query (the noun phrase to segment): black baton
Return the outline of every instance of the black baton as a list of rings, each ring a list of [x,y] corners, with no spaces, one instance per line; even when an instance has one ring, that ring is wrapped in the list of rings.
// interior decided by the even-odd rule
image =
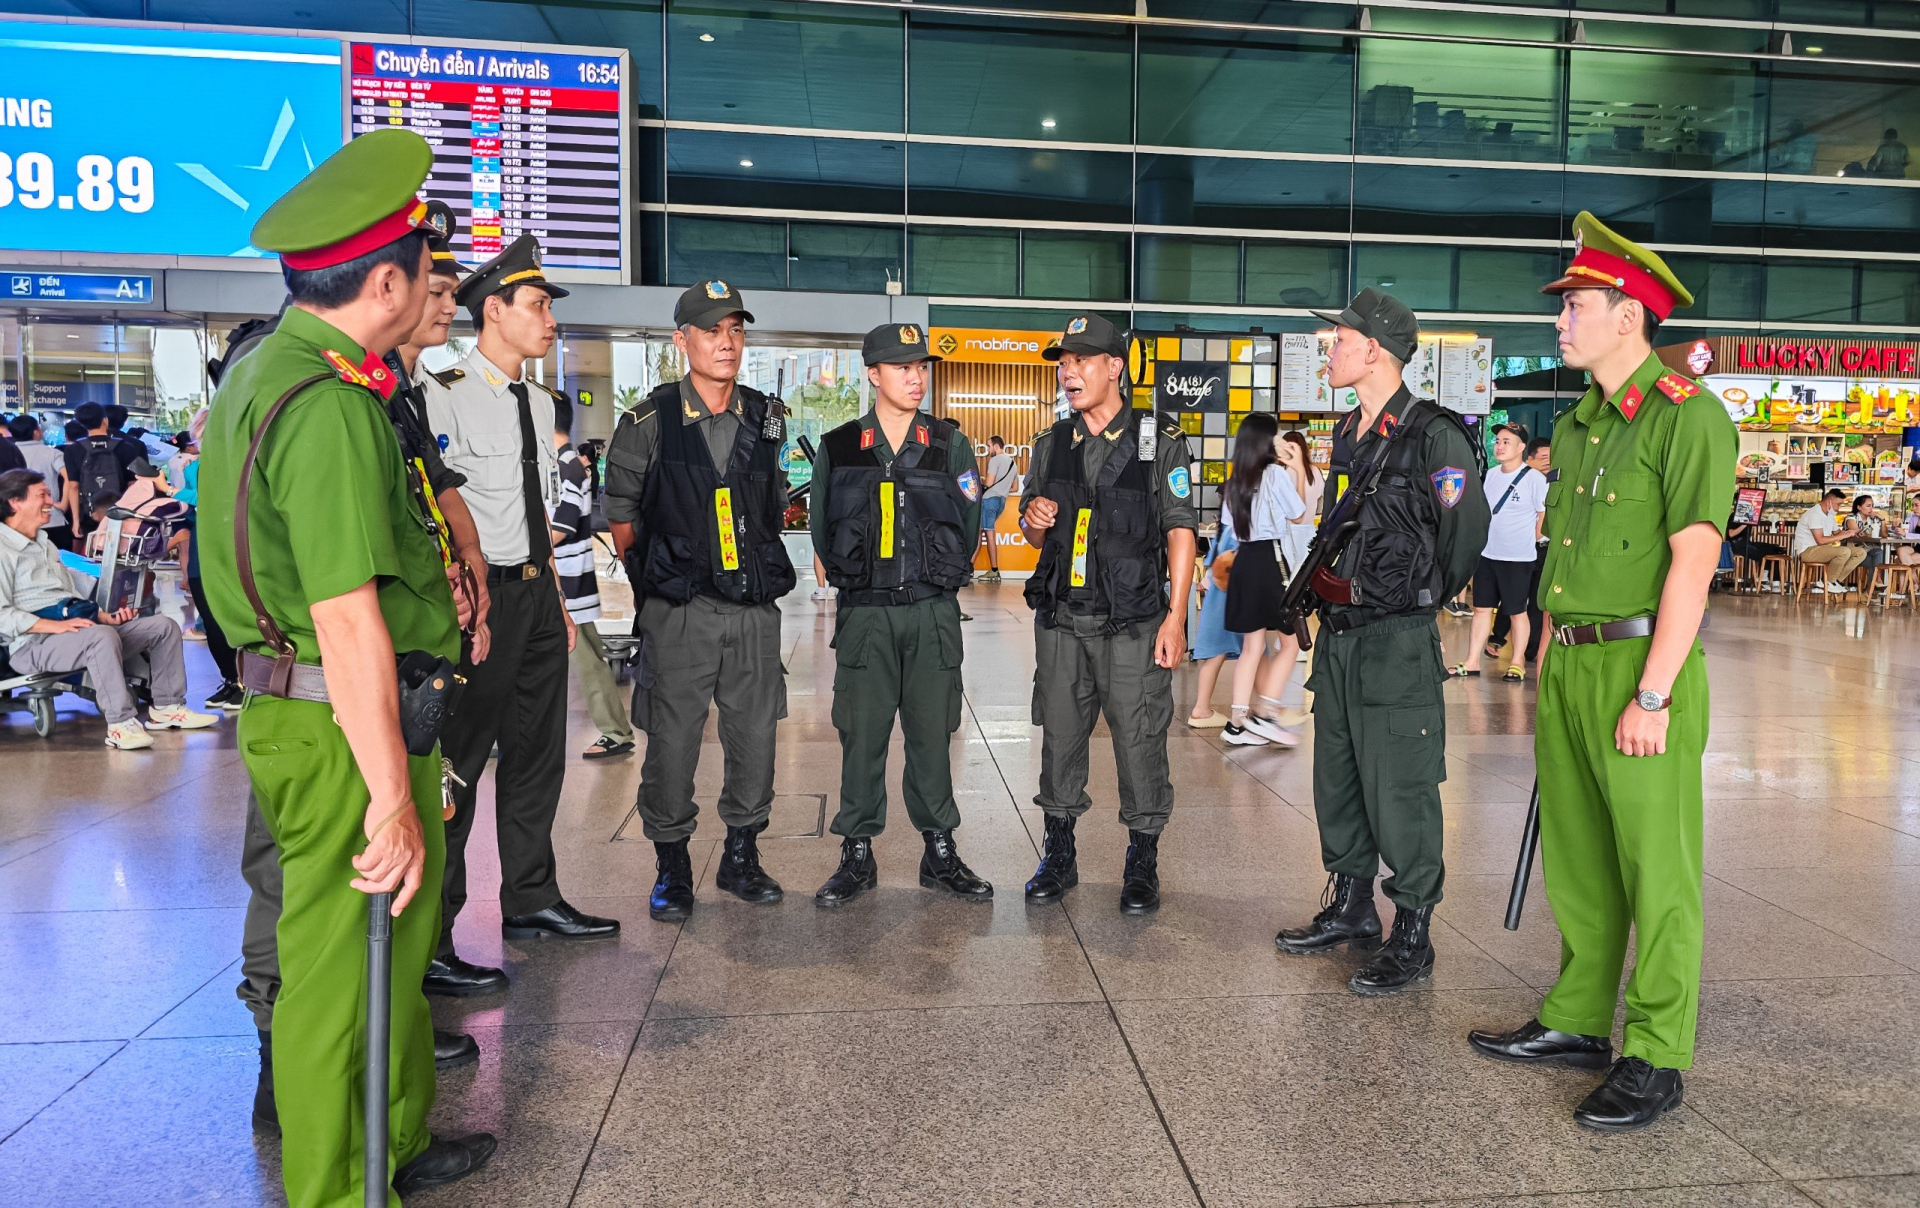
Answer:
[[[1527,886],[1530,877],[1540,829],[1540,791],[1537,775],[1530,795],[1521,848],[1507,906],[1504,926],[1507,931],[1519,930]]]
[[[364,1202],[368,1208],[386,1208],[390,1186],[387,1168],[388,1152],[389,1054],[391,990],[391,893],[375,893],[368,896],[367,1028],[366,1033],[367,1054],[364,1091]]]

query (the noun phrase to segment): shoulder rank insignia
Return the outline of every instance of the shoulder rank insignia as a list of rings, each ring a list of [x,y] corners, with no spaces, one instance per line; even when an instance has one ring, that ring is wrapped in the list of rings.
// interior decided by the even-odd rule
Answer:
[[[875,428],[868,427],[861,430],[859,445],[862,450],[874,448],[875,443]]]
[[[763,440],[771,442],[785,442],[785,409],[783,401],[776,396],[767,396],[761,434]]]
[[[527,377],[526,380],[539,389],[557,399],[565,398],[566,396],[561,392],[552,388],[544,383]]]
[[[1158,417],[1151,411],[1147,411],[1141,417],[1137,426],[1137,460],[1144,462],[1152,462],[1157,459]]]
[[[391,398],[397,387],[395,378],[378,356],[369,355],[361,365],[356,365],[343,354],[328,348],[324,353],[325,358],[342,381],[372,390],[384,400]]]
[[[1672,372],[1661,376],[1656,383],[1656,387],[1674,403],[1679,404],[1700,393],[1701,387]]]
[[[450,388],[463,379],[466,375],[464,370],[454,367],[428,375],[445,387]]]
[[[1630,384],[1627,388],[1619,404],[1619,410],[1626,419],[1630,421],[1634,418],[1640,405],[1644,402],[1644,397],[1638,386]]]
[[[923,445],[930,445],[930,430],[926,424],[915,424],[913,430],[913,439]]]

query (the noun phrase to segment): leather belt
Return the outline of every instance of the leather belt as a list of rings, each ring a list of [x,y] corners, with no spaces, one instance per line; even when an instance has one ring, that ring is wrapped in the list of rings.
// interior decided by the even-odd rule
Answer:
[[[893,589],[841,589],[840,594],[840,603],[850,606],[891,606],[908,605],[939,596],[949,594],[948,590],[930,585],[916,583]]]
[[[546,568],[544,563],[527,562],[527,563],[503,566],[489,565],[487,579],[489,586],[512,582],[529,581],[539,578]]]
[[[1650,636],[1654,632],[1656,617],[1652,615],[1605,623],[1573,626],[1555,626],[1553,633],[1554,641],[1564,646],[1602,643]]]
[[[329,701],[323,670],[317,665],[294,663],[284,698],[324,703]],[[277,695],[271,691],[271,680],[276,660],[248,651],[237,651],[237,669],[241,686],[249,691],[266,695]]]

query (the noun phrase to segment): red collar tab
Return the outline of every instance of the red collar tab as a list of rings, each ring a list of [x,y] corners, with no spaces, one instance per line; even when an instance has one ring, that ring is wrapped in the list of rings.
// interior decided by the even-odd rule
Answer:
[[[1393,414],[1383,411],[1377,431],[1380,436],[1389,436],[1397,426],[1398,420]]]
[[[873,448],[875,444],[875,429],[870,427],[863,429],[861,433],[859,447],[864,450]]]
[[[332,244],[296,252],[283,252],[280,257],[285,265],[296,270],[312,270],[335,266],[365,255],[400,239],[415,230],[433,230],[427,219],[426,202],[411,198],[398,209],[364,229]]]
[[[1671,372],[1659,378],[1654,385],[1676,405],[1700,393],[1701,387]]]
[[[1566,278],[1582,278],[1598,288],[1616,288],[1642,303],[1661,321],[1666,321],[1679,300],[1668,287],[1652,274],[1628,260],[1587,246],[1577,253],[1567,271]]]
[[[913,429],[914,439],[924,446],[930,446],[930,440],[928,428],[924,425],[916,424]]]
[[[1621,413],[1629,422],[1633,419],[1644,398],[1639,386],[1629,384],[1618,406]]]
[[[385,400],[390,399],[396,390],[397,383],[392,373],[378,356],[370,353],[361,364],[356,365],[338,351],[327,349],[323,354],[341,381],[369,389]]]

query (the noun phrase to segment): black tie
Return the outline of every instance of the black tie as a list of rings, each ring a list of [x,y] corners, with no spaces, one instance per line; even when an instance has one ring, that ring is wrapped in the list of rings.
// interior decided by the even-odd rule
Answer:
[[[523,490],[529,534],[529,563],[544,568],[551,554],[551,539],[541,489],[535,427],[532,420],[528,390],[524,382],[513,382],[509,388],[517,401],[522,445]]]

